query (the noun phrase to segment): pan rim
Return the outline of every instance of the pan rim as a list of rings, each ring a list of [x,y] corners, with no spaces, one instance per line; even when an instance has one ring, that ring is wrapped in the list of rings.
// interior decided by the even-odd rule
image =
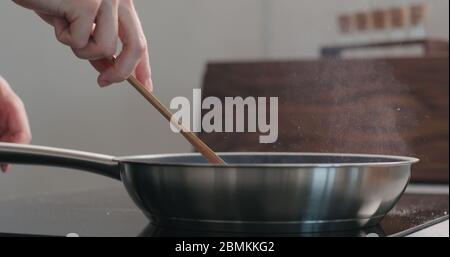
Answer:
[[[270,155],[275,156],[279,155],[292,156],[319,156],[342,157],[351,157],[374,158],[391,159],[392,161],[369,162],[351,163],[267,163],[257,163],[253,164],[249,163],[241,164],[229,164],[225,165],[204,163],[190,163],[182,162],[178,163],[158,161],[152,162],[148,162],[154,159],[181,157],[188,157],[201,156],[201,153],[174,153],[160,154],[140,155],[117,157],[113,159],[121,163],[139,164],[143,164],[155,166],[174,167],[216,168],[226,169],[229,168],[291,168],[328,168],[351,167],[381,167],[394,166],[411,165],[420,161],[420,159],[412,157],[392,155],[366,154],[344,153],[329,153],[307,152],[216,152],[220,156],[252,155],[256,156],[261,155]]]

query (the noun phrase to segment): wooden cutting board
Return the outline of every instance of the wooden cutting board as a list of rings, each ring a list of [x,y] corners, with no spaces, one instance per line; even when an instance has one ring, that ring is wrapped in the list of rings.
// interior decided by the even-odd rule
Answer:
[[[248,96],[279,97],[279,140],[273,144],[260,144],[258,133],[199,133],[200,138],[217,151],[292,151],[315,152],[337,152],[406,155],[420,158],[421,162],[413,168],[413,181],[448,183],[449,171],[448,157],[449,151],[449,66],[448,57],[421,58],[377,59],[371,60],[345,60],[337,59],[302,61],[284,61],[220,63],[212,63],[207,66],[203,86],[203,97],[216,96],[222,99],[226,96]]]

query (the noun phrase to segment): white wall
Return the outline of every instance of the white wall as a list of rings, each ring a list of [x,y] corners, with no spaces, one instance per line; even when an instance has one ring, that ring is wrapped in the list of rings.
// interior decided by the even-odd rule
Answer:
[[[117,155],[191,151],[189,147],[181,137],[172,134],[167,123],[136,93],[126,83],[101,90],[96,85],[96,75],[86,62],[74,59],[69,49],[57,43],[50,28],[28,11],[15,6],[11,1],[0,1],[0,73],[9,80],[13,87],[26,103],[30,118],[35,144],[65,147]],[[156,93],[166,105],[172,97],[179,95],[190,95],[193,87],[200,87],[205,63],[209,60],[275,58],[307,58],[317,57],[319,46],[336,40],[335,15],[349,6],[367,6],[368,0],[329,0],[325,1],[309,0],[182,0],[135,0],[146,33],[149,39]],[[79,172],[69,172],[65,169],[16,166],[12,173],[0,176],[0,197],[13,197],[26,194],[76,190],[116,184],[107,179]],[[430,0],[433,8],[429,28],[435,34],[448,39],[448,0]]]
[[[352,13],[356,11],[377,6],[389,6],[399,4],[405,4],[417,2],[428,2],[428,8],[427,20],[425,25],[428,37],[449,40],[449,0],[429,0],[425,1],[417,0],[329,0],[325,1],[309,0],[278,0],[276,1],[268,1],[269,9],[268,19],[269,33],[267,37],[269,46],[268,56],[274,58],[315,58],[319,56],[320,47],[326,45],[339,42],[339,34],[337,33],[336,20],[337,14],[348,13]]]
[[[75,59],[69,49],[57,43],[50,28],[28,11],[15,6],[11,1],[0,1],[0,71],[26,103],[33,132],[33,143],[37,144],[71,148],[118,155],[191,151],[190,147],[180,135],[173,135],[168,124],[127,83],[100,90],[96,85],[96,74],[86,62]],[[152,65],[157,95],[166,105],[173,96],[193,94],[190,89],[201,86],[201,77],[206,60],[221,59],[256,58],[262,56],[261,41],[261,5],[259,0],[210,1],[206,0],[172,1],[164,0],[155,1],[137,0],[136,3],[150,44]],[[78,172],[68,172],[58,168],[20,167],[16,166],[12,173],[0,176],[0,196],[26,194],[102,186],[111,183],[108,179]]]

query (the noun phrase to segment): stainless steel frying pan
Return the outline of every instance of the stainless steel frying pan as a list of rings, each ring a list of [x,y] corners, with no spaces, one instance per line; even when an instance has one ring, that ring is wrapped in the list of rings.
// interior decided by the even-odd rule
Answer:
[[[411,167],[418,159],[406,157],[371,155],[300,153],[236,153],[218,154],[230,165],[226,166],[208,165],[200,154],[176,154],[123,157],[118,158],[111,156],[54,148],[0,143],[0,162],[8,163],[56,166],[79,169],[99,174],[122,181],[129,194],[136,204],[151,221],[162,226],[209,231],[275,233],[293,233],[331,230],[354,229],[377,224],[395,204],[407,186],[411,171]]]

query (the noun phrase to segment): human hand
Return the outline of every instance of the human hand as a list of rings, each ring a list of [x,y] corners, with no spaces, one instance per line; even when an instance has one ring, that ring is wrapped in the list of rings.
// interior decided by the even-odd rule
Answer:
[[[8,83],[0,76],[0,141],[14,143],[18,143],[27,144],[31,142],[31,134],[26,112],[23,104],[21,100],[12,90]],[[0,168],[4,173],[10,169],[10,164],[0,164]]]
[[[102,87],[125,80],[133,74],[150,90],[152,90],[151,69],[148,54],[147,42],[132,0],[49,0],[45,1],[39,0],[12,0],[18,4],[24,7],[35,11],[44,21],[53,26],[58,40],[62,43],[71,47],[75,55],[79,58],[89,60],[94,67],[99,71],[98,84]],[[112,58],[116,53],[116,47],[119,39],[122,43],[122,49],[115,62],[111,62]]]

